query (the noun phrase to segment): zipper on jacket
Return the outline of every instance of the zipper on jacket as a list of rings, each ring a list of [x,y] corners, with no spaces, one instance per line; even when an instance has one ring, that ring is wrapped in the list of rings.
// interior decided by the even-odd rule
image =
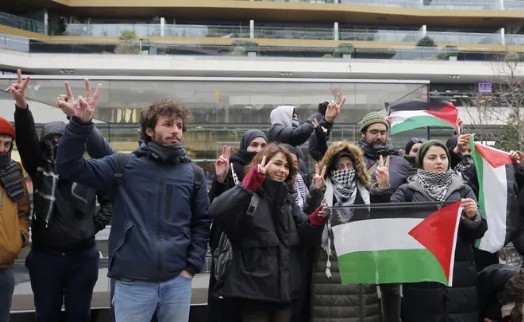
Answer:
[[[169,185],[167,186],[166,199],[166,206],[164,218],[167,221],[169,218],[169,213],[171,206],[171,198],[173,187],[174,186]]]
[[[157,207],[157,235],[158,259],[158,265],[159,275],[163,274],[162,273],[162,257],[160,232],[161,228],[161,222],[162,198],[162,194],[164,178],[165,173],[162,164],[161,178],[159,186],[159,195]]]

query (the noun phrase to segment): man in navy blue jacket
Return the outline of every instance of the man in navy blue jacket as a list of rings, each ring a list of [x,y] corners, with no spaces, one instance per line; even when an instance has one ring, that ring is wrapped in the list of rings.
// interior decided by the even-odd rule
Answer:
[[[156,310],[158,321],[188,321],[191,293],[191,282],[193,275],[202,269],[209,235],[210,221],[208,214],[209,201],[206,186],[201,184],[195,192],[194,168],[181,143],[191,113],[188,108],[177,102],[163,100],[152,104],[142,111],[140,119],[141,132],[144,142],[131,154],[113,202],[113,217],[111,234],[109,240],[109,271],[108,276],[116,280],[113,301],[117,321],[149,321]],[[116,154],[100,159],[84,159],[85,144],[93,128],[92,120],[95,109],[96,99],[89,101],[79,97],[75,104],[75,114],[66,128],[57,152],[56,165],[59,176],[66,178],[74,178],[76,182],[98,189],[108,190],[114,185],[116,166]]]

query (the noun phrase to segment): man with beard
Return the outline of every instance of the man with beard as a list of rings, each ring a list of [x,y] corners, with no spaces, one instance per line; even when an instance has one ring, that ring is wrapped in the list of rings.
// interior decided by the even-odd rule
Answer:
[[[116,321],[150,321],[156,311],[158,322],[187,322],[189,318],[193,276],[203,268],[209,236],[210,222],[208,214],[209,201],[206,184],[200,184],[203,180],[203,170],[192,163],[181,143],[191,115],[190,110],[182,103],[164,99],[150,104],[140,115],[141,136],[144,140],[128,159],[112,204],[113,208],[112,228],[109,240],[109,277],[116,279],[113,299]],[[75,114],[66,128],[57,152],[56,165],[60,177],[72,179],[87,186],[107,191],[116,183],[117,154],[98,159],[84,159],[85,145],[94,127],[92,121],[96,106],[79,97],[75,104]]]
[[[400,185],[405,184],[410,172],[410,166],[407,160],[400,156],[398,152],[393,150],[389,136],[389,124],[384,116],[377,112],[372,112],[365,115],[361,122],[361,139],[359,144],[364,153],[364,159],[368,169],[372,177],[372,181],[375,182],[375,173],[381,155],[383,158],[390,157],[389,170],[390,187],[393,193]],[[400,322],[400,284],[380,284],[382,316],[382,320],[386,322]]]
[[[364,151],[364,158],[370,174],[374,177],[376,166],[380,156],[386,157],[390,155],[390,184],[393,193],[401,184],[405,183],[409,175],[410,168],[409,163],[394,150],[389,139],[389,124],[384,116],[377,112],[372,112],[365,115],[361,122],[361,139],[359,143],[360,148]]]

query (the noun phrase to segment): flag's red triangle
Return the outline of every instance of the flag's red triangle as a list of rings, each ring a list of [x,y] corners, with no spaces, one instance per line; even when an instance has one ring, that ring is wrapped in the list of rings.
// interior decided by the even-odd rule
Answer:
[[[482,145],[478,143],[475,143],[475,149],[493,168],[497,168],[504,165],[513,163],[513,161],[508,153],[500,150]]]
[[[458,113],[457,108],[451,103],[437,110],[426,110],[427,113],[436,117],[448,123],[454,127],[456,126]]]
[[[409,234],[419,242],[431,252],[439,262],[448,281],[450,280],[451,264],[454,260],[455,238],[458,225],[457,221],[461,219],[458,213],[462,201],[457,201],[438,210],[425,219],[412,229]]]

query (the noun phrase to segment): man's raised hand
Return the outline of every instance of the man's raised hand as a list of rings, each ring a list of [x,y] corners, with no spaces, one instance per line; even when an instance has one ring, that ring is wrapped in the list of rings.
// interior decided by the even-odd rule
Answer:
[[[20,69],[18,69],[17,72],[17,82],[13,84],[12,84],[5,89],[5,91],[10,92],[15,100],[15,103],[17,107],[23,109],[27,108],[27,104],[25,98],[25,91],[27,87],[30,80],[29,76],[26,77],[25,80],[22,78],[22,73]]]

